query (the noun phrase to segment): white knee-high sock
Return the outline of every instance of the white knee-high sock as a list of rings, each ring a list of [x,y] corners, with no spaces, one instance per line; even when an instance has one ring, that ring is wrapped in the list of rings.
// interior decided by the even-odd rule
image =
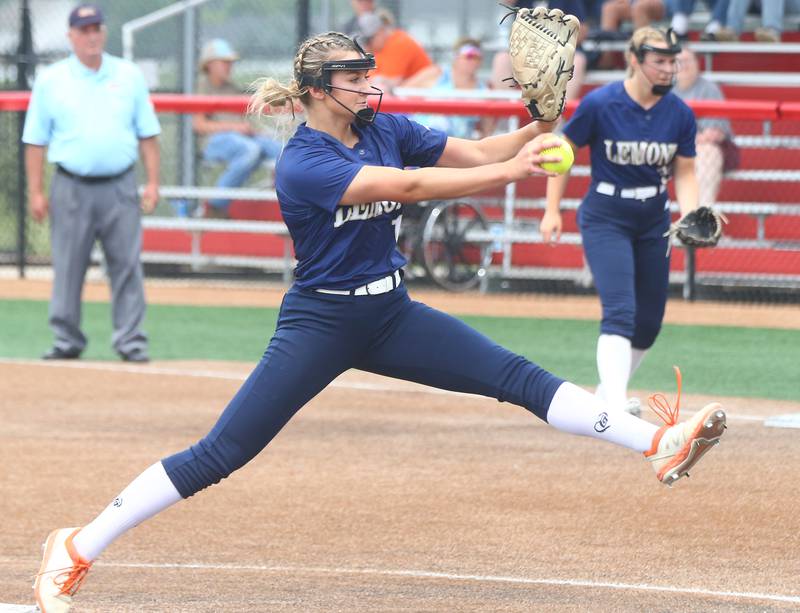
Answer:
[[[646,349],[638,349],[635,347],[631,347],[631,371],[628,377],[628,383],[633,378],[633,374],[638,370],[648,350]],[[602,383],[598,383],[594,391],[594,395],[598,397],[603,402],[607,402],[605,390]],[[627,392],[627,387],[625,391]]]
[[[601,334],[598,339],[597,346],[597,366],[603,397],[608,407],[614,410],[623,410],[627,401],[627,389],[632,363],[632,351],[630,339],[617,335]]]
[[[603,403],[591,393],[569,382],[565,382],[558,388],[548,409],[547,422],[559,430],[573,434],[588,436],[613,443],[640,452],[645,452],[651,448],[654,435],[659,430],[658,426],[622,411],[608,411]]]
[[[644,357],[648,351],[648,349],[642,349],[632,348],[631,353],[631,366],[628,381],[632,378],[634,374],[638,369]],[[602,383],[599,383],[595,390],[595,396],[603,402],[606,403],[605,392]]]
[[[631,363],[629,375],[629,380],[638,369],[646,354],[648,350],[647,349],[643,349],[631,348]]]
[[[74,547],[81,556],[90,561],[98,557],[102,551],[123,533],[182,499],[179,493],[168,476],[161,462],[157,462],[149,467],[128,485],[93,521],[81,529],[73,540]]]

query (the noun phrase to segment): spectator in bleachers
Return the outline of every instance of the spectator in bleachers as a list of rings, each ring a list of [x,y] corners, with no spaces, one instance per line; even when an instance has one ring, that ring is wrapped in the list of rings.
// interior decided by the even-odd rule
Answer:
[[[351,0],[351,3],[353,14],[352,18],[350,19],[341,26],[340,31],[350,36],[359,34],[358,19],[361,15],[368,13],[373,13],[376,11],[375,0]]]
[[[793,14],[800,13],[800,0],[761,0],[760,6],[761,20],[761,26],[756,29],[754,33],[755,39],[760,42],[780,42],[783,30],[783,20],[786,13]],[[729,0],[727,19],[728,27],[721,29],[716,38],[721,41],[729,41],[738,40],[744,28],[744,21],[749,9],[751,8],[752,0]]]
[[[600,29],[591,34],[591,38],[597,42],[621,40],[628,40],[629,34],[622,29],[623,24],[631,22],[634,30],[662,20],[665,14],[664,0],[604,0],[601,5],[600,12]],[[594,52],[589,63],[590,67],[609,70],[620,68],[623,61],[623,55],[613,51]]]
[[[487,90],[486,84],[478,78],[478,73],[483,57],[480,40],[463,38],[457,41],[454,47],[454,57],[451,65],[446,67],[434,65],[422,70],[404,84],[408,87],[429,88],[437,91],[468,90]],[[481,138],[492,133],[494,123],[489,118],[476,116],[452,115],[415,115],[414,120],[429,127],[439,129],[451,136],[462,138]]]
[[[730,123],[727,119],[699,118],[697,123],[695,167],[698,180],[700,205],[710,206],[716,202],[724,172],[732,170],[738,166],[739,151],[733,140],[733,135]],[[685,100],[723,100],[724,96],[717,85],[700,74],[699,64],[696,55],[685,47],[678,56],[679,68],[676,81],[675,94]]]
[[[664,18],[665,8],[662,0],[606,0],[601,7],[601,29],[608,32],[618,32],[623,23],[630,21],[635,29],[647,26]]]
[[[359,42],[368,51],[375,55],[376,68],[370,77],[374,85],[389,92],[394,87],[403,86],[407,80],[434,63],[420,44],[405,31],[396,27],[393,15],[384,8],[375,13],[364,13],[358,19],[359,30],[356,35]]]
[[[201,138],[204,160],[209,162],[224,163],[226,167],[216,182],[217,187],[228,188],[241,187],[264,160],[277,158],[281,150],[280,143],[258,132],[258,125],[238,113],[221,112],[205,114],[196,114],[193,118],[193,129]],[[222,39],[213,39],[203,47],[200,59],[201,75],[198,82],[197,93],[208,95],[240,95],[244,91],[234,84],[231,78],[233,63],[240,58],[229,43]],[[227,218],[230,199],[213,199],[208,201],[204,214],[209,217]]]
[[[598,0],[549,0],[548,8],[561,10],[566,14],[571,14],[577,17],[581,23],[576,44],[576,52],[574,58],[574,69],[573,76],[567,87],[566,97],[567,101],[576,100],[580,97],[587,69],[587,57],[580,45],[585,40],[588,33],[593,7]]]
[[[670,26],[681,39],[688,39],[688,35],[690,23],[689,19],[696,7],[696,0],[665,0],[667,11],[671,18]],[[705,3],[711,12],[711,16],[701,35],[701,40],[716,40],[717,33],[726,25],[729,0],[706,0]]]

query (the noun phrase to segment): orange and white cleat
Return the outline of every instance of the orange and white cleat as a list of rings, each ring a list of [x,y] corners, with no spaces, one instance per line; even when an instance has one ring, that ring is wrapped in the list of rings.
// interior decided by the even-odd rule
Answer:
[[[643,454],[652,463],[659,481],[670,486],[682,477],[689,476],[689,470],[713,447],[718,444],[726,428],[726,415],[719,403],[710,403],[685,422],[678,424],[681,390],[681,373],[677,366],[675,367],[678,387],[677,401],[674,410],[663,395],[655,394],[649,398],[649,406],[666,424],[655,434],[651,449]]]
[[[44,551],[42,563],[33,587],[36,601],[40,611],[44,613],[67,613],[72,605],[72,598],[83,582],[91,566],[91,562],[84,559],[78,554],[72,543],[74,536],[79,532],[80,528],[66,528],[55,530],[49,534],[43,547]]]

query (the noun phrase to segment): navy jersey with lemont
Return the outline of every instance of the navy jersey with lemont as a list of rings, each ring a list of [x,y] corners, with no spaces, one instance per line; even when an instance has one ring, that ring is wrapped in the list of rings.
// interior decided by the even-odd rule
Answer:
[[[407,262],[397,249],[396,238],[401,216],[401,203],[383,201],[344,206],[338,206],[342,196],[360,169],[366,165],[402,168],[410,166],[423,167],[435,165],[444,150],[447,138],[445,133],[425,127],[402,116],[379,113],[372,124],[361,127],[352,124],[359,140],[352,149],[326,133],[301,125],[285,147],[276,167],[276,190],[282,214],[293,240],[298,264],[295,270],[295,285],[306,288],[350,289],[386,276],[403,266]]]
[[[696,122],[692,110],[673,93],[666,94],[652,108],[645,110],[628,95],[621,81],[608,84],[591,92],[584,97],[573,116],[563,129],[564,134],[578,146],[590,145],[591,174],[593,182],[605,181],[624,188],[660,185],[666,183],[672,174],[674,156],[695,157]]]

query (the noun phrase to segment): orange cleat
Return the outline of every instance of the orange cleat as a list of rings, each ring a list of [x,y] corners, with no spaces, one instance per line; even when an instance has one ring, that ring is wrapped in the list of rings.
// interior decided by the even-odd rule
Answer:
[[[91,566],[91,562],[82,558],[74,548],[72,541],[75,535],[79,532],[80,528],[67,528],[55,530],[49,534],[43,547],[44,553],[40,570],[35,579],[34,588],[35,598],[41,613],[67,613],[72,606],[72,598],[83,582]]]
[[[679,368],[675,367],[678,386],[678,395],[674,410],[663,395],[655,394],[649,398],[650,408],[667,424],[655,433],[651,449],[643,454],[652,463],[658,479],[663,483],[670,486],[684,476],[689,476],[689,471],[702,457],[707,452],[718,443],[726,427],[726,415],[719,403],[710,403],[685,422],[678,424],[681,390],[681,374]]]

